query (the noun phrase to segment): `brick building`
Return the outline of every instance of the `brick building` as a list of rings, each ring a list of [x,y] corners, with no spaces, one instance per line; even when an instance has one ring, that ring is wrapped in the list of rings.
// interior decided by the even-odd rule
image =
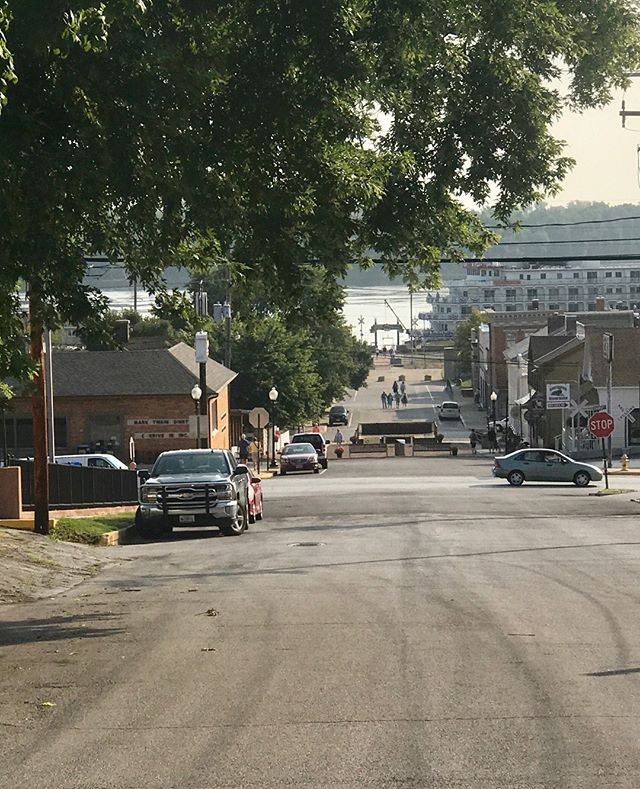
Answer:
[[[81,451],[110,452],[128,462],[130,439],[134,442],[137,462],[151,463],[161,451],[196,447],[197,419],[190,389],[199,381],[199,371],[193,348],[183,342],[170,347],[142,350],[105,351],[53,351],[53,372],[56,454],[69,454]],[[229,386],[237,374],[210,358],[207,364],[207,389],[208,417],[201,416],[201,430],[212,448],[229,448],[231,443]],[[16,397],[5,415],[8,451],[18,457],[33,454],[33,440],[30,398]]]

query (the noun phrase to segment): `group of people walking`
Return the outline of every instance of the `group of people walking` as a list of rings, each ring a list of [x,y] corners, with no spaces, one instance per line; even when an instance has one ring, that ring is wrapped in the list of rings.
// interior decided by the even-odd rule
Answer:
[[[388,393],[384,390],[381,394],[382,409],[393,408],[394,402],[396,408],[400,408],[401,403],[404,408],[408,405],[408,399],[405,381],[400,381],[399,384],[397,380],[393,382],[392,391]]]

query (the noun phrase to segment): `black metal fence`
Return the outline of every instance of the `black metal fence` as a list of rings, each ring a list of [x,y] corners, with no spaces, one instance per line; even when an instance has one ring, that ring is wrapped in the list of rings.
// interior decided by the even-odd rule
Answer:
[[[50,507],[70,507],[76,508],[106,505],[136,505],[138,496],[137,475],[135,471],[69,466],[58,464],[49,464]],[[17,461],[16,465],[21,466],[23,507],[27,509],[34,507],[34,470],[32,461]]]

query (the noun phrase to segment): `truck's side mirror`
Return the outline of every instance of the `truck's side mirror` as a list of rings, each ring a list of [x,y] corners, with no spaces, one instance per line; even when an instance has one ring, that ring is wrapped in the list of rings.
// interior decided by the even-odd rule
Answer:
[[[150,477],[150,471],[147,469],[140,469],[137,473],[138,478],[140,482],[140,484],[143,484],[147,482]]]
[[[250,472],[249,468],[244,464],[238,464],[233,472],[234,476],[236,475],[245,474],[249,474]]]

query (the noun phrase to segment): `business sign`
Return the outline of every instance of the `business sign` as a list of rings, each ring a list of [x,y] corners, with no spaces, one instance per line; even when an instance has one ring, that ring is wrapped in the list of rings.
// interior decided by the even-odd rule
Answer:
[[[612,363],[614,358],[614,335],[609,333],[603,333],[603,356],[607,362]]]
[[[144,426],[152,426],[156,427],[163,426],[170,426],[174,429],[180,427],[184,428],[189,425],[189,418],[133,418],[127,420],[127,425],[135,427]]]
[[[561,409],[569,407],[571,403],[570,388],[570,384],[558,383],[546,384],[546,406],[548,410],[557,409]]]

